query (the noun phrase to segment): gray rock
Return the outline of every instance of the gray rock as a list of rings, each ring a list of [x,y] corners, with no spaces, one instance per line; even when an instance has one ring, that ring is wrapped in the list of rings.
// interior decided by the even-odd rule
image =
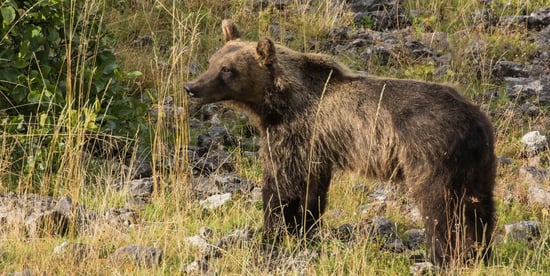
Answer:
[[[233,245],[244,242],[249,241],[252,239],[256,231],[250,228],[246,227],[246,228],[234,230],[232,233],[227,236],[224,237],[217,242],[216,245],[218,248],[227,249],[229,245]]]
[[[369,191],[369,185],[368,185],[364,183],[360,183],[352,187],[352,189],[354,192],[361,193],[365,193]]]
[[[395,223],[384,217],[374,217],[370,223],[364,222],[364,221],[359,224],[359,230],[361,235],[375,240],[388,240],[397,237],[397,231]]]
[[[11,192],[6,195],[0,196],[0,232],[5,228],[8,231],[20,231],[25,232],[28,237],[40,237],[53,235],[62,236],[67,234],[71,229],[78,233],[86,229],[89,223],[96,218],[95,213],[87,211],[85,207],[73,204],[71,199],[67,197],[63,197],[57,200],[51,197],[34,194],[18,194]]]
[[[210,274],[211,272],[209,274],[209,265],[207,260],[195,260],[183,268],[182,272],[188,275],[217,275],[214,273],[215,274]]]
[[[138,223],[138,217],[137,213],[133,210],[126,208],[111,208],[105,212],[104,216],[108,223],[116,227],[123,227],[125,228]]]
[[[372,222],[372,226],[375,233],[379,236],[395,236],[396,234],[396,224],[388,219],[384,217],[375,217]]]
[[[521,167],[518,174],[522,181],[531,185],[538,185],[547,180],[549,176],[548,177],[548,172],[537,168],[529,166],[530,167]]]
[[[62,214],[69,216],[71,215],[74,209],[73,210],[73,206],[72,199],[66,196],[65,196],[58,199],[56,204],[54,208],[54,210]]]
[[[163,257],[163,250],[159,248],[155,247],[147,247],[136,245],[130,245],[119,248],[108,257],[113,263],[122,264],[126,262],[130,262],[140,266],[149,267],[154,267],[160,265],[162,261]]]
[[[383,246],[384,251],[385,250],[388,250],[392,252],[399,253],[403,252],[406,248],[405,245],[401,239],[397,237],[393,237],[395,238],[390,238],[386,240]]]
[[[215,172],[230,172],[234,170],[234,163],[225,150],[221,147],[200,147],[195,151],[190,149],[188,152],[189,162],[192,166],[194,175],[207,175],[211,174]]]
[[[237,146],[237,139],[234,135],[230,133],[226,126],[219,125],[215,125],[210,128],[208,132],[208,135],[217,142],[220,143],[225,146]]]
[[[546,80],[536,79],[521,77],[515,78],[509,77],[505,77],[504,81],[506,84],[506,94],[509,98],[514,99],[519,99],[520,101],[524,101],[532,97],[536,96],[539,104],[544,105],[550,103],[550,81]]]
[[[80,243],[71,243],[66,241],[61,244],[55,247],[53,251],[54,254],[61,255],[67,259],[75,263],[79,263],[86,260],[86,259],[90,254],[92,250],[90,246],[86,244]]]
[[[503,156],[499,156],[497,159],[499,167],[500,166],[508,166],[512,164],[513,160],[511,158]]]
[[[248,200],[252,202],[258,202],[262,200],[262,189],[259,187],[254,187],[250,193],[248,193]]]
[[[532,131],[527,133],[521,138],[521,141],[527,148],[528,153],[532,154],[536,154],[548,148],[548,144],[546,136],[542,135],[541,135],[539,131]]]
[[[70,228],[71,220],[69,217],[57,211],[53,210],[47,210],[49,211],[36,212],[31,215],[27,218],[25,222],[27,233],[30,237],[62,236],[68,234]]]
[[[269,259],[270,274],[279,275],[307,275],[311,274],[311,271],[308,271],[309,264],[313,263],[318,262],[319,256],[319,251],[313,250],[301,250],[297,252],[287,253],[280,253],[270,258]]]
[[[531,204],[538,205],[543,207],[550,208],[550,191],[546,190],[543,189],[535,185],[531,185],[528,189],[527,198],[529,204]]]
[[[217,257],[221,256],[221,253],[219,248],[213,245],[208,243],[204,238],[198,235],[186,238],[186,242],[189,244],[194,246],[198,248],[202,256],[207,259],[211,257]]]
[[[422,36],[422,43],[428,47],[432,49],[436,49],[442,51],[447,51],[449,47],[450,44],[448,38],[448,34],[444,32],[434,32],[430,33],[423,33]],[[450,62],[450,55],[444,55],[447,57],[444,57],[449,59],[448,62]]]
[[[138,206],[142,206],[150,203],[154,187],[154,180],[151,176],[146,178],[137,179],[131,181],[128,188],[128,197],[127,201],[128,207]]]
[[[213,230],[205,226],[202,226],[199,230],[199,236],[206,240],[208,240],[212,238],[213,236]]]
[[[222,206],[232,198],[232,194],[230,193],[227,193],[223,194],[209,196],[208,198],[199,201],[201,207],[202,207],[206,209],[214,209],[218,208]]]
[[[420,263],[416,263],[409,267],[409,270],[410,274],[415,275],[432,275],[436,274],[439,269],[439,267],[434,265],[430,262],[418,262]]]
[[[522,104],[519,108],[522,113],[530,117],[536,117],[539,113],[539,108],[535,105],[529,102],[525,102],[527,103]]]
[[[522,64],[506,60],[497,61],[492,70],[492,74],[496,77],[501,79],[507,77],[519,78],[523,78],[528,77],[529,73]]]
[[[348,223],[344,224],[343,224],[336,228],[332,229],[331,230],[331,235],[335,238],[343,242],[350,242],[354,240],[355,238],[355,232],[354,234],[355,227],[354,225]]]
[[[383,183],[377,183],[378,188],[371,194],[368,197],[369,202],[384,202],[388,200],[393,200],[391,199],[395,198],[396,192],[395,187],[394,189],[391,185],[387,185]]]
[[[355,21],[356,25],[360,26],[366,23],[371,23],[370,27],[374,30],[389,30],[402,28],[410,25],[410,21],[406,15],[405,11],[400,2],[389,0],[348,0],[351,10],[355,13]]]
[[[521,221],[519,222],[511,223],[504,225],[504,232],[505,240],[508,241],[512,240],[515,241],[521,241],[534,242],[539,240],[541,236],[541,223],[537,221]]]
[[[202,237],[199,235],[195,236],[188,237],[184,240],[189,244],[202,249],[208,246],[208,242]]]
[[[135,158],[133,156],[126,159],[126,163],[127,163],[129,167],[128,171],[130,176],[131,174],[132,179],[137,179],[141,178],[150,177],[153,175],[153,170],[151,161],[149,156],[143,151],[145,150],[140,150],[140,151]],[[183,112],[182,110],[178,112]]]
[[[232,193],[248,194],[254,187],[254,183],[235,174],[231,173],[221,173],[219,174],[212,174],[208,176],[197,177],[193,179],[193,191],[199,196],[205,196],[217,194]]]
[[[407,247],[411,250],[415,250],[420,249],[421,245],[425,242],[425,234],[423,229],[410,229],[404,232],[404,234],[406,238],[406,243]]]
[[[544,28],[550,24],[550,8],[546,7],[539,10],[528,15],[511,15],[501,16],[499,19],[499,25],[503,26],[512,25],[526,25],[528,29],[540,30]]]

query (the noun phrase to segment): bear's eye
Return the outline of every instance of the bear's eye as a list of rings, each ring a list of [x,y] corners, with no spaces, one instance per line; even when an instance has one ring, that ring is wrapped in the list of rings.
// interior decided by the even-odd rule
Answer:
[[[230,68],[223,66],[225,67],[222,67],[221,71],[224,73],[230,73],[232,70]]]

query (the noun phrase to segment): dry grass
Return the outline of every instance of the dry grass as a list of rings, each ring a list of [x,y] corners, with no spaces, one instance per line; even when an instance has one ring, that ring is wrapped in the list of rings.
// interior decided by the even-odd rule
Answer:
[[[176,274],[199,255],[198,249],[186,243],[185,238],[196,234],[202,225],[214,229],[216,239],[244,226],[261,227],[261,207],[237,196],[230,205],[205,213],[191,196],[189,172],[184,161],[171,166],[168,156],[186,156],[185,150],[190,138],[188,104],[181,85],[192,77],[189,68],[193,66],[205,68],[207,58],[221,43],[220,23],[223,18],[232,17],[251,41],[267,34],[295,49],[314,52],[318,45],[310,46],[310,41],[322,41],[326,32],[335,27],[350,25],[351,16],[328,1],[306,1],[309,9],[290,7],[284,11],[271,8],[253,14],[253,1],[157,1],[107,1],[106,6],[121,4],[118,8],[99,9],[109,29],[114,35],[113,45],[124,69],[143,71],[141,97],[151,100],[153,107],[162,107],[170,97],[176,105],[184,108],[158,112],[157,116],[151,118],[151,151],[157,188],[151,204],[138,211],[141,222],[125,231],[104,225],[95,227],[86,233],[64,237],[49,237],[26,240],[21,231],[0,231],[0,273],[8,273],[27,270],[40,274]],[[40,141],[45,139],[30,128],[21,137],[5,134],[0,134],[0,193],[36,191],[33,185],[40,182],[40,193],[71,197],[75,201],[101,213],[110,208],[124,206],[124,195],[109,188],[116,180],[130,177],[122,170],[123,160],[99,160],[83,153],[91,121],[83,107],[75,110],[66,109],[54,124],[56,131],[50,138],[63,149],[52,148],[49,155],[61,164],[61,170],[37,180],[33,171],[17,173],[8,169],[14,147],[13,142],[25,136]],[[501,88],[488,77],[492,62],[503,56],[519,61],[525,61],[533,46],[525,37],[525,32],[511,27],[488,31],[471,25],[469,14],[480,8],[478,1],[429,1],[412,0],[404,2],[408,10],[423,10],[420,30],[449,32],[453,59],[451,76],[447,81],[458,85],[467,95],[474,96],[491,87]],[[497,154],[515,158],[512,165],[499,168],[497,193],[499,228],[505,223],[527,219],[539,220],[545,226],[542,233],[545,243],[533,248],[514,243],[499,244],[494,251],[494,257],[489,266],[479,265],[452,268],[451,274],[486,274],[491,275],[518,274],[539,275],[550,269],[549,241],[550,237],[548,210],[516,202],[509,204],[502,201],[509,185],[519,195],[526,187],[518,181],[517,170],[522,164],[519,136],[544,118],[536,118],[518,125],[513,114],[504,113],[494,118],[497,135]],[[315,260],[306,258],[305,274],[335,275],[407,274],[411,262],[406,254],[397,254],[379,250],[379,245],[368,240],[360,240],[351,245],[327,239],[314,247],[320,254]],[[335,215],[327,214],[324,223],[328,228],[378,215],[387,216],[397,221],[400,232],[419,225],[405,216],[399,204],[363,213],[357,208],[366,202],[365,195],[352,189],[362,179],[342,174],[332,185],[329,210],[339,210]],[[222,274],[271,274],[254,240],[248,244],[231,248],[220,258],[211,263],[212,269]],[[117,248],[130,244],[157,246],[164,250],[164,260],[160,266],[152,268],[110,262],[106,257]],[[67,240],[91,245],[91,253],[84,262],[73,262],[52,253],[55,246]],[[260,182],[260,165],[250,162],[236,149],[239,173]],[[481,64],[472,64],[471,60],[464,58],[464,46],[479,40],[487,42],[475,58]],[[383,74],[402,75],[407,68],[415,68],[416,64],[403,60],[403,67],[374,70]],[[132,40],[145,35],[152,37],[152,46],[132,47]],[[287,250],[299,254],[303,248],[292,240],[285,242]],[[492,99],[484,99],[478,104],[487,104],[494,108],[509,104]],[[529,9],[543,6],[545,1],[526,1]],[[90,1],[90,11],[96,11],[103,1]],[[275,32],[268,30],[271,22],[277,22],[282,27]],[[481,66],[481,79],[473,73],[472,66]],[[37,152],[25,152],[25,158],[32,158]],[[513,6],[520,6],[520,0],[510,1]],[[138,149],[128,148],[131,154]],[[515,11],[498,10],[510,14]]]

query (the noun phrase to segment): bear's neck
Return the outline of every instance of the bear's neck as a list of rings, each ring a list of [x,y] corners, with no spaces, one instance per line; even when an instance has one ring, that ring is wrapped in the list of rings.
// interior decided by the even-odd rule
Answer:
[[[328,56],[315,54],[306,54],[301,56],[301,60],[278,60],[277,65],[272,69],[273,79],[272,85],[264,90],[263,102],[259,103],[249,102],[238,102],[232,101],[230,104],[240,110],[245,112],[255,126],[262,132],[269,128],[275,128],[282,124],[288,124],[298,120],[309,112],[314,112],[322,97],[339,90],[333,88],[341,83],[356,80],[363,77],[363,75],[357,74],[346,67],[336,62]]]

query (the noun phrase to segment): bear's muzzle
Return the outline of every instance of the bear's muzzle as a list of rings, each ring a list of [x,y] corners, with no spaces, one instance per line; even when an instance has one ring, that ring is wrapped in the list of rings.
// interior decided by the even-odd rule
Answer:
[[[184,86],[184,90],[187,92],[190,97],[195,97],[195,92],[194,94],[193,90],[189,84],[185,84]]]

